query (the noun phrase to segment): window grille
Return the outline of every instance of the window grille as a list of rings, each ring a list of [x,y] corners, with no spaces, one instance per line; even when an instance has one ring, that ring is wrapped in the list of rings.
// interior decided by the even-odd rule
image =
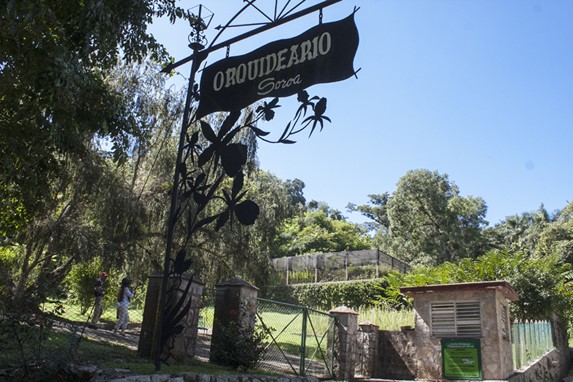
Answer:
[[[508,308],[506,305],[500,304],[501,320],[501,326],[500,324],[502,338],[509,340],[510,339],[509,334],[510,333],[509,326],[508,312]]]
[[[431,304],[431,325],[432,335],[436,337],[481,337],[481,325],[480,302],[441,302]]]

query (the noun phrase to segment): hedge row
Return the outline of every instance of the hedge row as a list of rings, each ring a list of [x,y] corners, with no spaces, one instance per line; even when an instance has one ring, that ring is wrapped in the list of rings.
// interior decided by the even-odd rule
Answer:
[[[378,279],[334,282],[315,284],[300,284],[284,286],[269,286],[263,293],[263,297],[274,300],[312,307],[322,310],[327,310],[339,306],[346,306],[354,309],[376,305],[376,301],[380,301],[380,296],[385,296],[385,290],[388,285],[386,278],[380,278]]]

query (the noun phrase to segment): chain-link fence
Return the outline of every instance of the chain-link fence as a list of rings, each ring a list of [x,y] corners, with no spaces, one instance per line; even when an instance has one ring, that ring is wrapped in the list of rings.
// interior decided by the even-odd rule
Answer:
[[[273,266],[276,272],[276,283],[287,284],[355,280],[377,278],[389,270],[395,270],[401,273],[406,273],[412,268],[406,263],[378,250],[358,250],[329,253],[318,253],[300,256],[277,258],[272,260]]]
[[[209,361],[210,350],[214,318],[215,290],[214,288],[204,288],[201,303],[201,307],[199,312],[198,325],[198,333],[196,349],[196,357],[200,360],[205,362]]]
[[[44,303],[41,307],[42,311],[49,314],[54,314],[57,320],[79,325],[90,324],[94,311],[94,306],[93,304],[88,307],[79,305],[72,300],[61,300]],[[112,330],[117,320],[117,315],[116,302],[112,300],[104,300],[102,314],[97,324],[97,328]],[[143,303],[136,302],[131,304],[128,310],[129,318],[129,322],[128,329],[139,330],[143,317]]]
[[[315,376],[321,378],[328,378],[332,377],[333,354],[335,322],[334,316],[297,305],[288,304],[264,299],[258,299],[257,308],[257,325],[261,326],[267,335],[267,345],[263,359],[259,364],[259,368],[279,373],[292,374],[302,376]]]

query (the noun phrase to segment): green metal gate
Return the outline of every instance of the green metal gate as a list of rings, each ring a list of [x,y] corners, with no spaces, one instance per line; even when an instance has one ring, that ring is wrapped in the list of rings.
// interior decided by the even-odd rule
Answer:
[[[263,359],[258,366],[263,369],[280,373],[291,374],[299,376],[314,376],[320,378],[333,378],[334,336],[336,326],[335,322],[336,318],[332,315],[302,306],[278,302],[259,298],[257,305],[257,324],[266,332],[268,342]]]

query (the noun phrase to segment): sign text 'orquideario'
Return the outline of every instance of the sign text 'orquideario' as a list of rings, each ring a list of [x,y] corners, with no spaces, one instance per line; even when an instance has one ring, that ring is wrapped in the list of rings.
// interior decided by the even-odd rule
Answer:
[[[227,58],[209,66],[203,71],[200,88],[201,98],[197,114],[199,118],[216,111],[230,111],[239,110],[265,97],[283,97],[292,95],[315,84],[341,81],[354,74],[353,63],[358,44],[358,32],[352,15],[337,22],[322,24],[315,27],[294,38],[272,42],[246,55]]]

